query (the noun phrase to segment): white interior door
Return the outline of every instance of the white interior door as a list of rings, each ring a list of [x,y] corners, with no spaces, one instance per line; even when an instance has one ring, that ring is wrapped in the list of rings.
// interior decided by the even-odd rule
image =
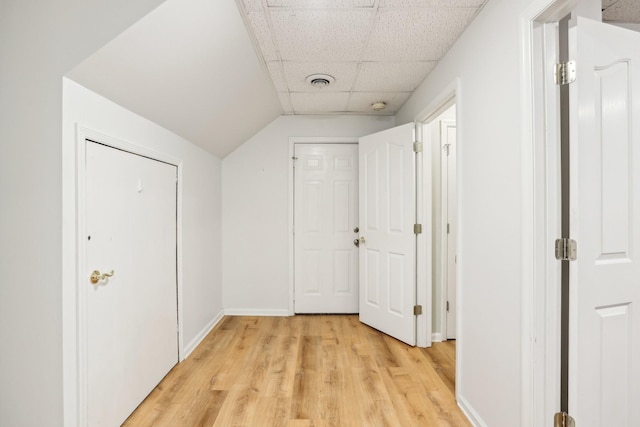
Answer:
[[[294,213],[295,275],[295,297],[294,304],[296,313],[358,313],[358,253],[354,241],[358,236],[358,144],[295,144]]]
[[[442,165],[443,169],[443,205],[445,206],[446,232],[445,270],[446,306],[446,339],[456,339],[456,321],[457,315],[456,292],[456,275],[457,253],[456,249],[457,231],[457,206],[456,183],[456,125],[454,121],[441,121],[441,139],[444,143]]]
[[[413,229],[416,209],[415,170],[415,158],[412,147],[414,127],[412,123],[360,138],[359,146],[360,188],[360,321],[413,346],[416,342],[416,322],[413,310],[416,300],[416,240]]]
[[[610,25],[579,18],[576,26],[570,30],[572,57],[577,63],[577,80],[570,85],[571,95],[571,236],[578,242],[577,261],[571,263],[570,302],[569,381],[569,410],[579,426],[640,426],[640,313],[636,307],[640,301],[640,34]]]
[[[86,279],[80,284],[86,287],[87,377],[87,425],[92,426],[119,426],[164,376],[178,361],[176,262],[176,167],[171,165],[86,140]],[[92,270],[98,270],[102,273],[113,271],[113,275],[93,284],[89,281]]]

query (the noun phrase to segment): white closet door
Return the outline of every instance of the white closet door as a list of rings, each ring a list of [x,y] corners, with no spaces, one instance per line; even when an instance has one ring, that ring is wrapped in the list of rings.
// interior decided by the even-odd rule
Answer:
[[[178,361],[176,270],[176,167],[171,165],[92,142],[86,141],[86,278],[80,284],[86,287],[87,375],[87,421],[89,426],[119,426]],[[92,270],[114,274],[93,284],[89,281]]]

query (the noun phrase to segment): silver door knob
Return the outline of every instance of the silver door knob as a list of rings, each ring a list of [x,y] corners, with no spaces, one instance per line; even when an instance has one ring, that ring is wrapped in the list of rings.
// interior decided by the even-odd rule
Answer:
[[[354,239],[353,244],[355,245],[353,246],[359,247],[360,241],[359,239]]]

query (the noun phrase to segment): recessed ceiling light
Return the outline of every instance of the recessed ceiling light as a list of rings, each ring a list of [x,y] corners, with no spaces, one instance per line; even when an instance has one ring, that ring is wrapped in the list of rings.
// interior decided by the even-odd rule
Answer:
[[[371,103],[371,108],[375,111],[381,111],[385,109],[386,107],[386,103],[382,101],[379,101],[372,104]]]
[[[319,88],[323,88],[328,86],[335,82],[335,78],[329,75],[325,74],[314,74],[306,77],[306,82],[312,86]]]

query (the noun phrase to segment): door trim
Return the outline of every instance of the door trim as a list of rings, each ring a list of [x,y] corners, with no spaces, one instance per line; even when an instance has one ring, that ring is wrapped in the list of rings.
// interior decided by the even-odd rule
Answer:
[[[433,226],[432,203],[432,184],[429,167],[429,173],[422,173],[418,180],[417,185],[419,186],[417,206],[417,222],[423,224],[423,233],[417,236],[417,259],[422,261],[417,263],[417,304],[427,307],[428,315],[417,323],[417,346],[422,347],[430,347],[432,343],[432,335],[433,323],[432,319],[433,305],[433,269],[432,230]],[[423,141],[423,126],[433,121],[448,108],[456,103],[456,120],[458,124],[457,139],[458,147],[462,137],[459,127],[461,120],[461,83],[460,78],[455,78],[438,94],[415,117],[416,139],[426,147],[422,153],[422,169],[426,170],[423,165],[431,165],[433,160],[430,147],[431,141],[428,135],[427,141]],[[458,371],[461,340],[460,328],[461,298],[463,292],[458,292],[456,300],[458,309],[457,316],[457,333],[458,341],[456,347],[456,378],[460,378],[461,372]],[[458,392],[456,387],[456,398],[458,399]],[[461,262],[456,267],[459,271]],[[457,199],[460,200],[460,192]],[[463,257],[459,256],[460,262]]]
[[[177,325],[178,343],[177,341],[178,361],[184,360],[183,341],[182,278],[182,160],[166,154],[110,136],[80,125],[76,123],[76,158],[75,171],[76,191],[75,195],[77,224],[75,230],[75,275],[73,282],[74,292],[64,292],[67,297],[63,300],[65,315],[74,316],[73,326],[75,331],[65,330],[65,350],[70,350],[73,346],[75,361],[75,393],[65,393],[65,398],[73,396],[77,402],[76,426],[87,426],[87,372],[86,305],[85,266],[86,243],[84,237],[86,233],[85,215],[86,157],[86,150],[85,141],[90,140],[111,147],[176,166],[177,170],[177,189],[176,235],[177,309],[178,314]]]
[[[548,62],[557,60],[558,33],[556,28],[557,22],[573,10],[581,0],[533,0],[529,6],[520,16],[521,87],[522,207],[522,365],[521,391],[522,413],[520,425],[527,427],[550,424],[560,405],[560,335],[560,263],[555,261],[552,241],[560,235],[560,204],[559,123],[558,118],[559,92],[548,71],[545,76],[538,70],[550,70]]]
[[[294,164],[295,144],[312,144],[316,145],[325,144],[358,144],[358,137],[289,137],[289,146],[288,191],[288,227],[289,269],[289,301],[288,314],[291,316],[295,315],[294,296],[295,298],[295,258],[295,250],[293,228],[294,230],[294,211],[295,207],[294,202]]]

